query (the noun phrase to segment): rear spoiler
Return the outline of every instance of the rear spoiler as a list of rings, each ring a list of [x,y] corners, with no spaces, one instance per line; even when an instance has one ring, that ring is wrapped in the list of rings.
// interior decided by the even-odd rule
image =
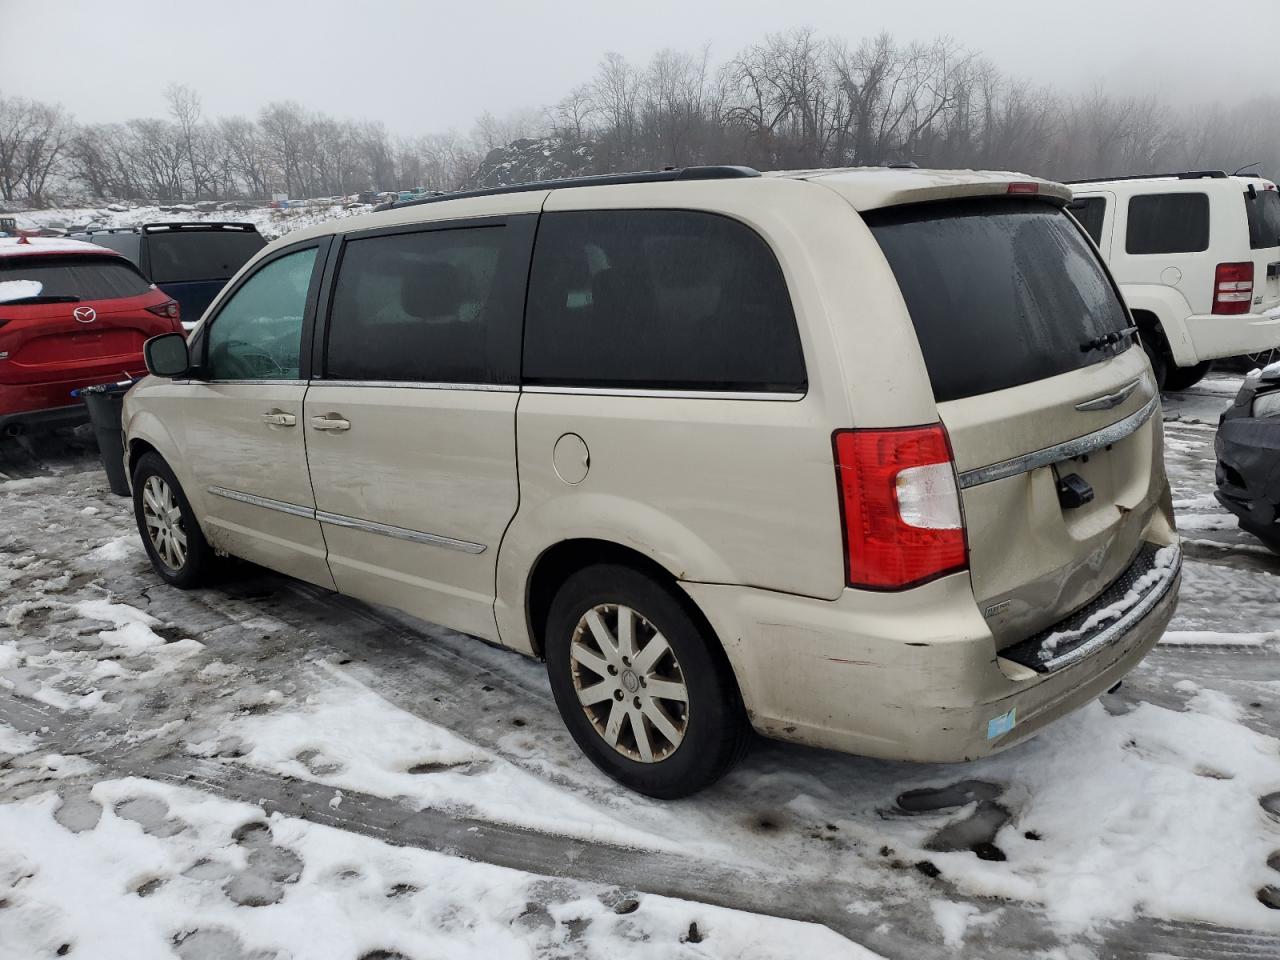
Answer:
[[[179,230],[191,230],[195,231],[204,230],[226,230],[250,233],[257,233],[256,227],[253,223],[237,222],[218,222],[198,221],[196,222],[171,222],[146,224],[141,227],[143,233],[158,233]]]

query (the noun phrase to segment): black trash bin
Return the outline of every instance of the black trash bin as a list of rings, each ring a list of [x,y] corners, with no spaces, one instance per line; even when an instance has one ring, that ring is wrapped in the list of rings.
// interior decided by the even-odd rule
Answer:
[[[124,446],[122,426],[122,407],[124,397],[133,382],[125,382],[99,385],[82,388],[78,393],[87,406],[99,449],[102,463],[108,479],[110,490],[119,496],[130,496],[131,492],[124,464]]]

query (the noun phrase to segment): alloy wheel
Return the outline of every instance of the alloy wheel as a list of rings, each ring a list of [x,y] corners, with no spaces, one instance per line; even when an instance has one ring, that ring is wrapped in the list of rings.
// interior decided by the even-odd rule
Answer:
[[[689,722],[689,696],[683,670],[668,642],[652,623],[631,607],[603,603],[590,609],[580,618],[570,641],[571,679],[580,704],[598,734],[617,752],[639,762],[656,763],[673,754],[683,741]]]
[[[142,494],[143,517],[149,539],[156,554],[166,566],[175,571],[182,569],[187,559],[188,544],[180,506],[172,489],[164,479],[156,474],[146,478]]]

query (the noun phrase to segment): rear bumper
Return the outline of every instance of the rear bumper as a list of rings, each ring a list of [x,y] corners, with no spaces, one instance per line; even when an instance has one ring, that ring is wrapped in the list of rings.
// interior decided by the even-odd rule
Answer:
[[[77,425],[89,422],[88,412],[84,404],[77,401],[66,406],[37,410],[32,410],[10,413],[0,413],[0,432],[12,432],[16,430],[30,432]]]
[[[1275,548],[1280,550],[1280,418],[1263,418],[1241,417],[1222,421],[1215,439],[1217,489],[1215,495],[1220,503],[1239,518],[1241,527]]]
[[[54,411],[67,410],[67,416],[74,420],[77,412],[82,420],[87,417],[83,402],[72,395],[72,391],[88,386],[118,380],[127,375],[136,377],[145,374],[145,369],[115,371],[65,380],[45,382],[10,384],[0,383],[0,425],[9,422],[28,421],[35,422],[41,417],[52,417]]]
[[[928,762],[964,761],[990,755],[1027,739],[1048,723],[1099,696],[1131,670],[1159,640],[1176,608],[1180,572],[1174,571],[1150,603],[1121,624],[1104,643],[1060,669],[1043,674],[1001,657],[972,596],[967,573],[951,576],[903,594],[873,594],[851,591],[830,602],[741,587],[684,584],[723,640],[755,729],[768,736],[872,757]]]
[[[1280,347],[1280,310],[1272,310],[1262,314],[1220,315],[1194,315],[1187,317],[1185,322],[1198,362],[1265,351]]]

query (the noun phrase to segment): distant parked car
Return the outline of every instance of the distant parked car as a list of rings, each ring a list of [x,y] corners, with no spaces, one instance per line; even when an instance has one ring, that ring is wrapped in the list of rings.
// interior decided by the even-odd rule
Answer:
[[[1136,323],[1156,375],[1163,388],[1182,390],[1202,379],[1215,359],[1264,352],[1280,346],[1280,196],[1274,183],[1257,176],[1229,176],[1220,170],[1073,182],[1074,199],[1068,207],[1097,244],[1115,276]]]
[[[357,202],[364,204],[372,204],[377,203],[380,195],[374,191],[362,191],[357,196]]]
[[[0,239],[0,430],[9,435],[32,427],[84,420],[84,407],[71,393],[76,388],[144,374],[143,344],[149,337],[182,330],[177,302],[148,282],[132,262],[112,250],[79,241],[23,237]]]
[[[1275,551],[1280,553],[1280,363],[1275,363],[1246,379],[1233,404],[1222,416],[1215,441],[1217,498],[1221,504],[1238,517],[1241,529],[1253,534]]]
[[[251,223],[194,222],[145,224],[139,227],[96,230],[70,235],[74,238],[105,246],[126,256],[157,286],[179,302],[188,329],[193,327],[215,296],[242,265],[267,244]]]

